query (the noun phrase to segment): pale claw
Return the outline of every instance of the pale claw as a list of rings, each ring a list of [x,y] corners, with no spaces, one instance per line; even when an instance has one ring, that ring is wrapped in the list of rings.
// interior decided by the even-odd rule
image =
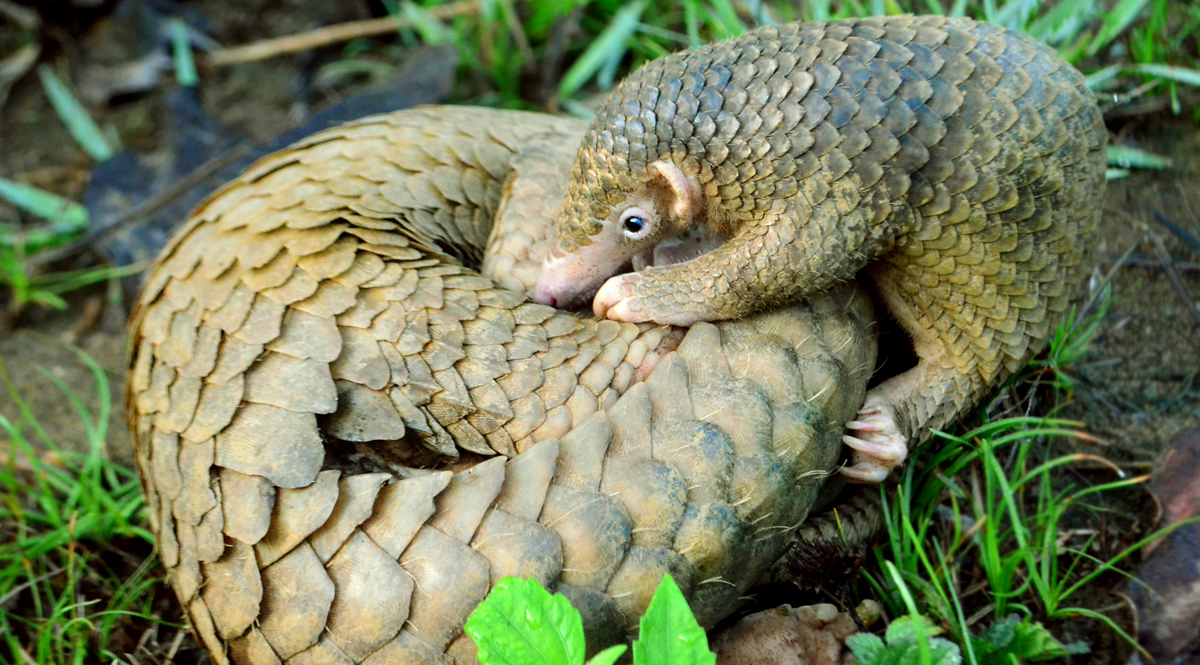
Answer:
[[[855,451],[851,457],[851,465],[841,469],[841,473],[853,482],[868,483],[879,483],[884,481],[892,469],[901,465],[906,459],[908,450],[906,438],[901,434],[889,409],[875,400],[869,400],[858,413],[859,418],[845,425],[851,434],[843,435],[843,442]]]
[[[645,321],[646,317],[634,312],[633,304],[637,299],[635,294],[637,284],[641,277],[632,273],[609,278],[596,294],[593,303],[593,311],[598,318],[607,318],[615,321],[635,323]]]

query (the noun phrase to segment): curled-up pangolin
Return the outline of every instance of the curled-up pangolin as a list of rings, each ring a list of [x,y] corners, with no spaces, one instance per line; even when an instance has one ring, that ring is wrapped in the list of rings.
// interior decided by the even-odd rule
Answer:
[[[168,244],[149,276],[134,317],[127,410],[158,550],[196,633],[218,663],[473,663],[473,644],[461,632],[466,617],[502,575],[529,576],[566,595],[583,614],[590,649],[628,639],[662,575],[672,574],[705,627],[730,614],[786,547],[840,456],[842,425],[861,405],[876,352],[869,301],[850,283],[802,305],[690,330],[586,319],[527,300],[545,245],[538,242],[558,210],[570,158],[586,127],[577,121],[530,114],[461,108],[425,108],[369,118],[318,134],[261,160],[202,204]],[[499,210],[501,228],[483,253]],[[482,261],[492,278],[473,271]]]
[[[622,82],[597,115],[578,154],[552,251],[534,297],[541,303],[575,305],[593,301],[596,314],[616,321],[683,324],[728,319],[816,296],[865,269],[891,314],[913,338],[917,366],[873,388],[844,440],[857,451],[848,477],[879,482],[906,457],[909,440],[918,441],[968,410],[1039,351],[1069,305],[1087,265],[1104,191],[1106,132],[1099,109],[1082,76],[1047,46],[1002,27],[961,18],[901,16],[763,27],[734,39],[659,58]],[[662,252],[672,256],[671,265],[651,265]]]

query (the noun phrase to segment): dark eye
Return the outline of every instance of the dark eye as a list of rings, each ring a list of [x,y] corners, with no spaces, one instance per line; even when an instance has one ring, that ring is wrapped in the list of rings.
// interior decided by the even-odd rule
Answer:
[[[635,240],[639,240],[650,234],[652,228],[651,217],[644,209],[634,206],[625,210],[621,215],[619,221],[623,233],[628,239]]]

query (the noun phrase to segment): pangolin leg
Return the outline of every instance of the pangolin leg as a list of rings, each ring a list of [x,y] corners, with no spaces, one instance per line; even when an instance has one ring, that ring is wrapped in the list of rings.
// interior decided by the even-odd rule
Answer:
[[[911,338],[918,361],[916,366],[870,389],[855,420],[847,423],[843,442],[854,450],[850,465],[841,470],[853,482],[878,483],[906,460],[909,450],[927,438],[930,429],[940,428],[960,415],[966,405],[973,403],[986,390],[987,382],[981,371],[981,364],[974,354],[975,346],[955,344],[959,340],[966,341],[965,325],[959,315],[935,304],[928,308],[921,308],[902,295],[885,268],[873,274],[880,300]]]
[[[846,424],[849,434],[843,436],[843,442],[854,450],[851,459],[851,465],[842,468],[840,472],[851,481],[865,483],[879,483],[884,481],[891,470],[906,461],[908,449],[906,437],[900,432],[891,409],[873,394],[858,412],[857,419]]]

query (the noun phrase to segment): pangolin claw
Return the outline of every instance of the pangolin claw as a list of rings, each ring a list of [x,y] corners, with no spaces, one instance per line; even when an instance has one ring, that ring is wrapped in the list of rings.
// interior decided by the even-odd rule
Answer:
[[[596,316],[601,319],[607,318],[614,321],[632,323],[644,322],[651,319],[637,305],[638,298],[635,294],[637,286],[641,279],[639,275],[635,273],[614,276],[607,280],[597,293],[593,301],[593,310]]]
[[[842,474],[852,481],[862,483],[879,483],[886,479],[891,470],[898,467],[906,460],[908,452],[907,440],[900,431],[890,409],[877,400],[869,400],[859,412],[858,419],[845,424],[850,434],[843,436],[843,442],[855,451],[851,457],[852,464],[840,470]]]

